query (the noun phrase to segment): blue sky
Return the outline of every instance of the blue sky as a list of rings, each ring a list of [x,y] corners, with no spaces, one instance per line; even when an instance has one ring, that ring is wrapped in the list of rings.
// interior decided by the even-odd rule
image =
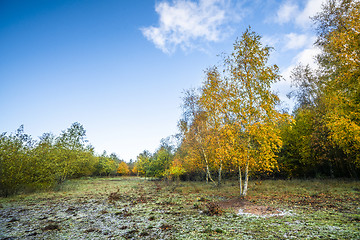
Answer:
[[[318,51],[313,45],[315,33],[309,18],[321,9],[321,0],[237,0],[202,0],[198,1],[182,0],[148,0],[118,1],[80,0],[76,1],[64,0],[1,0],[0,8],[0,132],[13,132],[23,123],[26,131],[35,139],[47,131],[57,135],[75,122],[81,123],[87,131],[87,138],[99,154],[105,149],[109,154],[114,152],[124,160],[135,159],[138,154],[146,149],[152,152],[159,146],[160,139],[177,133],[177,123],[181,114],[180,104],[183,90],[193,87],[199,87],[204,77],[203,70],[222,61],[218,54],[231,52],[233,42],[249,26],[263,37],[263,43],[275,47],[270,63],[279,65],[284,79],[273,87],[284,102],[285,107],[291,108],[292,104],[285,96],[290,90],[289,72],[298,62],[313,64],[313,57]]]

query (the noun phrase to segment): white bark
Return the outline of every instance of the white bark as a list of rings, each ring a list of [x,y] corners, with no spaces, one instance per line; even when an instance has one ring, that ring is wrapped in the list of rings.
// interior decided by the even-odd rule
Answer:
[[[243,193],[242,184],[242,178],[241,169],[239,165],[239,179],[240,191],[240,195],[241,197]]]

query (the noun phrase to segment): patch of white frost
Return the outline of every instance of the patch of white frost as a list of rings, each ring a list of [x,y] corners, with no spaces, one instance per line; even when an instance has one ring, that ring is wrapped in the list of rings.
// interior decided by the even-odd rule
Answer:
[[[239,209],[238,213],[236,214],[239,215],[253,217],[261,217],[265,218],[269,217],[286,216],[292,216],[295,214],[292,211],[288,210],[289,211],[283,210],[285,211],[276,210],[279,212],[277,213],[271,214],[267,214],[261,215],[250,213],[244,212],[244,210],[243,209]]]

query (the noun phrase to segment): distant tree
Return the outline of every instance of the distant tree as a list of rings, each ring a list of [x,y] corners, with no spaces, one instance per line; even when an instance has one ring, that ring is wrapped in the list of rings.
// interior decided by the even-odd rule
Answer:
[[[137,170],[135,165],[136,165],[134,161],[132,160],[134,159],[130,159],[128,163],[127,164],[129,168],[130,172],[130,175],[137,175]]]
[[[296,104],[295,111],[298,109],[303,109],[307,108],[307,109],[316,107],[319,105],[320,97],[322,94],[321,80],[318,72],[313,69],[308,65],[304,66],[300,64],[292,70],[290,78],[291,78],[293,88],[296,87],[296,90],[289,93],[288,97],[296,100]]]
[[[161,145],[160,147],[153,155],[150,159],[147,169],[147,175],[152,177],[161,178],[165,176],[165,171],[169,168],[173,158],[173,154],[171,152],[171,148],[166,147]]]
[[[137,175],[135,176],[139,176],[139,173],[136,163],[136,161],[132,169],[131,170],[132,174]]]
[[[22,124],[14,134],[7,136],[5,132],[0,135],[0,191],[1,195],[6,197],[10,195],[14,194],[23,188],[26,184],[31,181],[31,177],[27,174],[24,174],[24,172],[29,172],[29,167],[31,167],[33,157],[32,159],[31,149],[33,145],[33,142],[30,136],[24,133],[24,128]]]
[[[50,133],[44,133],[40,138],[36,145],[32,151],[32,155],[34,159],[33,164],[29,166],[29,170],[32,176],[32,181],[34,185],[39,185],[43,188],[54,186],[56,183],[56,176],[57,176],[56,172],[57,168],[56,164],[58,160],[59,156],[59,152],[55,145],[55,136]]]
[[[46,133],[41,136],[38,141],[33,140],[30,136],[24,133],[24,127],[22,126],[13,134],[7,135],[6,133],[0,134],[0,195],[7,196],[18,193],[20,191],[33,191],[39,189],[48,189],[62,183],[67,179],[93,175],[111,174],[115,175],[118,165],[112,158],[106,156],[106,152],[100,157],[96,156],[93,147],[87,143],[84,127],[78,123],[74,123],[57,137],[50,133]]]
[[[130,173],[130,171],[128,165],[123,161],[121,162],[120,162],[117,169],[117,173],[120,175],[129,175]]]
[[[55,144],[58,149],[60,155],[58,159],[57,166],[57,179],[60,183],[64,181],[68,178],[78,175],[82,175],[83,167],[86,167],[86,164],[89,159],[83,154],[86,150],[85,142],[87,142],[86,138],[86,132],[83,126],[76,122],[71,125],[67,130],[63,131],[57,139]]]
[[[174,158],[174,160],[172,161],[170,166],[169,169],[165,170],[165,176],[170,179],[175,179],[178,183],[180,180],[180,176],[184,174],[186,171],[182,164],[181,160],[178,158]]]
[[[172,147],[168,142],[163,139],[158,150],[153,154],[147,151],[144,151],[138,155],[137,160],[134,167],[135,171],[140,175],[147,177],[151,177],[162,178],[166,176],[166,172],[169,168],[171,164],[173,158]]]
[[[148,176],[149,168],[149,164],[151,156],[151,154],[149,151],[145,150],[137,156],[137,160],[135,166],[137,170],[138,174],[146,177]]]
[[[120,159],[115,153],[111,153],[109,157],[109,158],[118,163],[121,163],[119,162],[124,161]]]
[[[103,151],[103,154],[97,157],[97,162],[95,167],[96,169],[96,175],[105,176],[115,175],[117,171],[118,165],[118,161],[117,163],[114,159],[114,156],[112,157],[107,156],[107,155],[106,151]]]

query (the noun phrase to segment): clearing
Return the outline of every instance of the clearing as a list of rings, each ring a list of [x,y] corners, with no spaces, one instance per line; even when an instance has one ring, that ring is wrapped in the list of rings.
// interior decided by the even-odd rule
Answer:
[[[237,182],[228,181],[220,188],[200,182],[184,182],[176,183],[160,181],[150,181],[135,177],[119,178],[87,178],[68,181],[58,192],[47,192],[16,196],[8,198],[0,198],[0,239],[315,239],[319,238],[330,239],[360,239],[360,183],[355,181],[337,180],[279,180],[251,181],[248,196],[244,199],[239,199]]]

